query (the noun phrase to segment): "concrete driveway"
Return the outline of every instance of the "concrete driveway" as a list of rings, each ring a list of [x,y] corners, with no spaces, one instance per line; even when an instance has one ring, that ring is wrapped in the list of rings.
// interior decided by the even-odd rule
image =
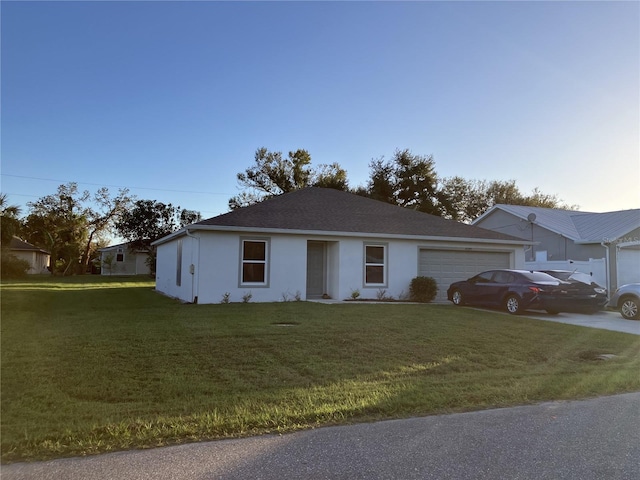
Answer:
[[[545,312],[529,311],[522,316],[543,320],[580,326],[610,330],[638,335],[640,335],[640,321],[628,320],[624,319],[618,311],[603,311],[592,314],[574,313],[560,313],[556,315],[551,315]]]
[[[130,451],[83,458],[74,458],[27,464],[15,464],[1,467],[1,480],[148,480],[230,480],[333,479],[337,480],[434,479],[603,480],[640,479],[640,392],[571,402],[550,402],[528,406],[315,429],[280,436],[268,435],[243,439],[216,441],[139,451]]]

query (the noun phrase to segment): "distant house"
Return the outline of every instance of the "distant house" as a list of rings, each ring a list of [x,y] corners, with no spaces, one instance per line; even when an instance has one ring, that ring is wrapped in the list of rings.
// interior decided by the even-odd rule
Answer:
[[[133,247],[128,243],[123,243],[99,249],[101,270],[101,275],[135,275],[150,274],[150,270],[147,264],[148,254],[148,249],[138,249]]]
[[[534,244],[525,251],[526,268],[543,269],[577,269],[586,273],[592,273],[595,281],[612,291],[622,284],[640,282],[640,209],[598,213],[524,206],[504,205],[495,205],[484,214],[474,221],[473,225],[525,239]]]
[[[27,261],[29,264],[28,274],[45,274],[49,273],[48,268],[50,264],[50,253],[18,238],[19,237],[12,237],[10,244],[10,252],[18,258]]]
[[[187,302],[218,303],[228,294],[231,301],[241,301],[243,296],[251,295],[251,301],[266,302],[297,298],[308,299],[327,297],[341,300],[349,298],[355,290],[364,298],[376,298],[379,293],[398,298],[408,295],[410,281],[418,275],[434,277],[438,285],[438,300],[446,300],[446,290],[451,282],[463,279],[490,268],[522,268],[524,264],[524,246],[531,243],[515,237],[331,189],[305,188],[190,225],[153,243],[157,248],[156,290]]]

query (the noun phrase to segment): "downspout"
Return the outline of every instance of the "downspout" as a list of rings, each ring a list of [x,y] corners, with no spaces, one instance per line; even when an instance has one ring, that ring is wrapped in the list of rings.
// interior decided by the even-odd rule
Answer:
[[[609,257],[610,253],[609,248],[609,244],[603,241],[601,244],[606,250],[605,259],[605,267],[606,285],[608,298],[610,299],[611,295],[610,269],[610,259]]]
[[[196,266],[200,267],[199,266],[200,240],[199,236],[192,235],[186,227],[185,232],[187,237],[191,238],[196,240],[197,246],[196,260],[195,265],[193,261],[194,251],[193,247],[191,250],[191,263],[189,269],[191,275],[192,291],[192,302],[198,304],[199,288],[199,272],[196,273]]]

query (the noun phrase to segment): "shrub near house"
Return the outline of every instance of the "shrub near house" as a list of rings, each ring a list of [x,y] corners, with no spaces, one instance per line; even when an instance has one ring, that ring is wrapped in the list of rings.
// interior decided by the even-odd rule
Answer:
[[[437,285],[435,279],[428,277],[420,276],[412,279],[410,286],[410,299],[416,302],[427,303],[433,301],[437,294]]]
[[[2,278],[16,278],[25,276],[30,267],[29,263],[25,260],[18,258],[7,251],[3,251],[1,256],[0,273]]]

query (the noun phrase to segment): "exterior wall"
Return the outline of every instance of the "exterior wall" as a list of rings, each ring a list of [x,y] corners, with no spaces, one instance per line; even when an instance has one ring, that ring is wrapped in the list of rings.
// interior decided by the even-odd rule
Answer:
[[[186,302],[199,302],[198,293],[197,240],[186,236],[182,236],[157,247],[156,282],[156,290],[170,296]],[[181,255],[179,255],[179,246],[181,242]],[[193,274],[190,266],[193,265]]]
[[[496,210],[474,225],[487,229],[521,238],[528,241],[539,243],[526,249],[525,258],[527,262],[542,261],[566,261],[570,260],[587,261],[592,258],[604,258],[606,254],[604,247],[598,244],[575,244],[574,241],[533,223],[533,224],[501,210]]]
[[[251,295],[250,302],[274,302],[293,299],[299,295],[301,299],[306,300],[307,264],[307,241],[326,242],[326,263],[327,294],[333,299],[342,300],[350,298],[353,291],[358,290],[361,298],[377,298],[379,290],[384,290],[386,296],[398,298],[408,295],[410,281],[418,275],[418,258],[420,248],[428,247],[439,248],[451,247],[451,242],[430,242],[411,240],[391,240],[383,238],[353,237],[340,237],[328,235],[265,234],[261,233],[255,235],[230,232],[193,232],[197,238],[181,236],[157,246],[156,290],[169,296],[189,302],[208,303],[220,303],[227,293],[231,302],[242,302],[244,296]],[[241,259],[242,239],[266,239],[268,243],[267,258],[267,284],[263,286],[246,286],[241,284]],[[385,245],[386,249],[385,284],[380,286],[365,286],[365,244]],[[524,256],[521,245],[496,245],[461,242],[455,246],[461,249],[491,249],[510,250],[513,268],[524,268]],[[182,241],[181,284],[177,284],[179,241]],[[193,264],[193,275],[189,272]]]
[[[619,238],[609,238],[605,240],[610,241],[612,289],[618,288],[624,284],[640,282],[640,227],[631,231],[627,234]]]
[[[144,253],[137,253],[135,256],[136,265],[135,266],[135,270],[136,274],[150,274],[150,269],[147,264],[148,254]]]
[[[119,245],[102,249],[101,254],[101,275],[136,275],[149,274],[150,270],[146,263],[147,253],[141,252],[134,252],[128,249],[126,245],[124,246]],[[123,248],[124,261],[120,262],[115,261],[118,248]],[[114,256],[114,261],[110,269],[104,262],[110,255]]]
[[[616,247],[616,259],[617,257],[616,267],[617,287],[630,283],[640,283],[640,240],[632,243],[620,245]]]
[[[302,299],[306,299],[306,251],[308,238],[303,236],[225,233],[213,233],[205,232],[196,234],[200,237],[200,257],[198,303],[220,303],[224,295],[228,293],[231,302],[242,302],[245,295],[251,295],[250,302],[262,302],[281,301],[285,296],[292,300],[299,293]],[[241,286],[241,239],[268,239],[267,264],[267,276],[268,282],[266,286]]]
[[[337,296],[332,297],[341,300],[350,298],[353,290],[359,290],[361,298],[367,298],[376,299],[379,291],[384,290],[386,296],[398,299],[408,296],[410,283],[419,273],[419,253],[422,248],[470,250],[488,250],[509,251],[511,259],[511,268],[524,268],[524,254],[521,245],[505,245],[481,244],[473,242],[430,241],[408,240],[391,240],[383,238],[363,238],[343,238],[339,240],[340,250],[340,265],[339,284],[337,288]],[[381,243],[387,245],[387,278],[384,286],[366,286],[364,278],[364,246],[371,243]]]
[[[18,258],[28,262],[30,266],[26,273],[29,274],[45,274],[49,273],[48,268],[50,260],[50,255],[37,251],[24,251],[14,250],[10,252]]]

